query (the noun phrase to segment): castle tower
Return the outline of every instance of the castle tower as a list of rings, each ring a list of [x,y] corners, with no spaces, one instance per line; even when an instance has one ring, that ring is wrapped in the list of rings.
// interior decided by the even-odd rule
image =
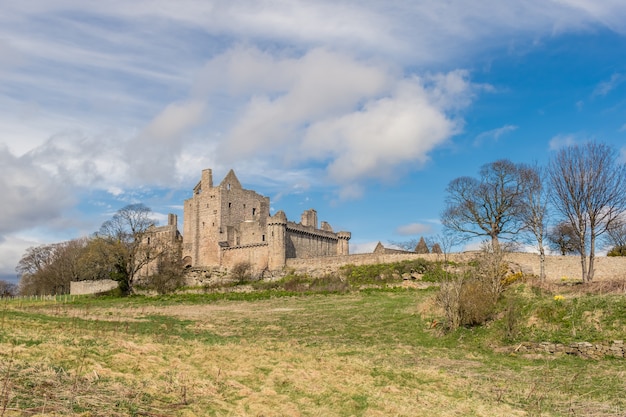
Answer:
[[[338,233],[337,234],[338,241],[337,248],[337,255],[349,255],[349,241],[351,238],[351,233],[349,232],[342,231]]]
[[[285,213],[281,210],[269,218],[268,223],[268,239],[269,251],[268,268],[271,270],[277,270],[284,267],[286,262],[286,244],[285,240],[286,236],[287,218]]]
[[[316,210],[312,209],[311,209],[304,211],[301,216],[301,224],[304,226],[312,227],[317,230],[318,219],[317,218],[317,214]]]

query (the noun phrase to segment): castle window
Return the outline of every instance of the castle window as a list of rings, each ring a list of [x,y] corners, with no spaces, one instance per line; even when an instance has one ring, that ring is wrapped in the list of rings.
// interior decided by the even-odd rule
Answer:
[[[227,184],[227,190],[230,190],[231,188],[231,184]]]
[[[265,236],[263,233],[262,237],[262,241],[265,242]]]
[[[148,237],[147,239],[147,243],[149,246],[150,242],[150,237]]]
[[[256,208],[252,208],[252,215],[254,216],[256,212]]]

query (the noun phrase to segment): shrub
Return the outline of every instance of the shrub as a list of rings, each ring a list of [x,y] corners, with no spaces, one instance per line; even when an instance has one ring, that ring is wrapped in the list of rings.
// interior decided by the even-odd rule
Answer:
[[[484,281],[476,279],[471,279],[464,282],[461,290],[459,304],[459,320],[461,325],[469,326],[480,325],[486,322],[490,317],[494,310],[495,302],[491,296],[491,289]]]
[[[626,256],[626,246],[614,246],[607,254],[607,256],[612,257]]]
[[[240,262],[234,265],[230,273],[232,279],[238,284],[243,284],[252,280],[252,266],[250,262],[244,262]]]

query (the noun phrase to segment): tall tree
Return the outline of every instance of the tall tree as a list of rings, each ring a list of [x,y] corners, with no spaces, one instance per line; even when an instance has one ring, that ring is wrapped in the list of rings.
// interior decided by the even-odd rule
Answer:
[[[609,230],[618,219],[620,214],[626,210],[626,164],[619,161],[617,150],[606,144],[595,142],[589,142],[582,145],[572,145],[558,151],[549,163],[549,177],[552,189],[550,199],[555,208],[573,228],[579,240],[579,250],[581,258],[582,279],[585,283],[594,279],[594,265],[597,239]]]
[[[523,226],[519,216],[523,192],[525,187],[519,166],[508,160],[504,159],[483,165],[479,172],[479,178],[465,177],[455,178],[447,187],[446,209],[442,215],[442,223],[448,230],[456,232],[466,237],[476,237],[485,236],[490,238],[493,248],[499,247],[499,239],[504,236],[513,237],[518,234]]]
[[[101,243],[105,244],[104,249],[109,259],[114,259],[112,278],[120,282],[120,289],[125,293],[131,293],[136,275],[150,260],[154,256],[151,252],[152,246],[143,244],[144,238],[150,227],[156,224],[150,217],[152,213],[151,209],[142,204],[132,204],[119,209],[110,220],[103,223],[95,238],[102,239]]]
[[[524,185],[521,202],[523,209],[519,210],[519,215],[523,224],[523,228],[532,236],[540,256],[540,279],[545,279],[545,245],[548,229],[547,225],[548,219],[548,194],[545,182],[545,170],[536,165],[531,166],[521,166],[520,169],[521,180]]]

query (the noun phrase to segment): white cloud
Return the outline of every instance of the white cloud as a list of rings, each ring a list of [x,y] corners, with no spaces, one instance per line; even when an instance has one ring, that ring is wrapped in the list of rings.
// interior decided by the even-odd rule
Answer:
[[[614,73],[608,81],[605,81],[598,84],[592,93],[592,96],[606,96],[610,92],[616,88],[626,80],[626,75],[618,73]]]
[[[0,178],[0,195],[2,195],[2,204],[0,204],[0,240],[6,235],[22,228],[31,226],[55,219],[60,216],[64,209],[71,207],[74,202],[73,196],[65,182],[59,181],[58,177],[52,176],[31,157],[23,157],[17,158],[9,152],[7,148],[0,145],[0,166],[2,166],[2,174]]]
[[[481,133],[475,138],[474,145],[477,146],[481,145],[485,140],[489,140],[498,141],[500,137],[506,134],[518,129],[518,126],[512,125],[505,125],[505,126],[487,131]]]
[[[427,224],[417,223],[410,223],[412,224],[403,225],[396,228],[395,233],[402,236],[412,236],[424,234],[429,234],[433,232],[432,226]]]
[[[372,241],[368,242],[350,242],[350,254],[368,253],[372,253],[376,247],[379,242],[377,241]]]
[[[560,134],[553,137],[549,142],[549,150],[557,150],[561,148],[576,144],[577,141],[575,136],[571,134]]]
[[[130,169],[130,173],[136,181],[151,184],[166,184],[171,185],[176,174],[177,162],[183,148],[185,135],[205,118],[205,103],[199,100],[192,100],[184,103],[172,103],[156,116],[140,134],[128,142],[125,154],[125,159]]]

